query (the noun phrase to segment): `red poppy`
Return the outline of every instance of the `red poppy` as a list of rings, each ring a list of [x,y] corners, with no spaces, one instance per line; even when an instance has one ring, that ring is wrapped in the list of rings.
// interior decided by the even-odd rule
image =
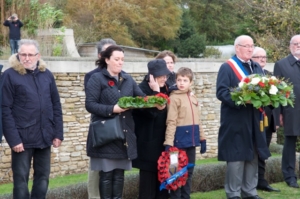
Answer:
[[[170,99],[169,99],[168,95],[161,93],[156,94],[155,96],[164,98],[165,100],[166,98],[168,105],[170,103]]]
[[[114,81],[110,81],[112,80],[108,81],[108,85],[111,87],[113,87],[115,85]]]
[[[243,80],[245,83],[249,83],[250,81],[250,79],[248,77]]]
[[[265,84],[263,82],[259,82],[258,85],[261,87],[265,87]]]

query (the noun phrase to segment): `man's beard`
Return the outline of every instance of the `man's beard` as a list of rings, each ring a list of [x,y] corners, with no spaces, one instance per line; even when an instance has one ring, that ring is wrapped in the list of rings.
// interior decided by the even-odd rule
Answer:
[[[34,70],[36,68],[37,64],[38,63],[33,63],[29,66],[25,66],[27,65],[23,64],[27,62],[21,62],[21,63],[24,67],[25,68],[30,70]]]

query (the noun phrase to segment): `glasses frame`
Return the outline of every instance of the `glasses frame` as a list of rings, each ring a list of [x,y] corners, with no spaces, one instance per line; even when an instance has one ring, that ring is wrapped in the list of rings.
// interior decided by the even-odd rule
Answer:
[[[254,45],[250,46],[246,45],[238,44],[236,45],[249,49],[254,49],[256,47]]]
[[[296,43],[292,42],[294,43],[290,43],[291,45],[296,46],[300,45],[300,42],[294,42]]]
[[[268,59],[268,57],[266,56],[253,56],[252,58],[264,59]]]
[[[27,58],[25,57],[32,58],[39,54],[40,53],[33,54],[19,53],[17,54],[21,57]]]

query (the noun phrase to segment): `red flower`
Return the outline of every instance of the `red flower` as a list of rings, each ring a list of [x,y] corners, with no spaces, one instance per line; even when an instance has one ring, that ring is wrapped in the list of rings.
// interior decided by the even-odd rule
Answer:
[[[111,88],[112,87],[115,85],[114,81],[110,80],[109,82],[108,80],[108,84]]]
[[[249,83],[250,81],[250,79],[248,77],[243,80],[245,83]]]
[[[258,85],[261,87],[265,87],[265,84],[263,82],[259,82]]]
[[[148,100],[148,96],[144,97],[144,102],[147,102]]]
[[[164,98],[165,100],[166,98],[168,105],[170,103],[170,99],[169,99],[168,95],[161,93],[156,94],[155,96]]]
[[[290,94],[290,92],[288,90],[285,95],[286,95],[286,98],[289,98]]]

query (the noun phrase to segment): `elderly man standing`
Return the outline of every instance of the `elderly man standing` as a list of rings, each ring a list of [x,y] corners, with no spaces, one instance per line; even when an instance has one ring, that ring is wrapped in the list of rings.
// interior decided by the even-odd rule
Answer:
[[[291,54],[284,58],[276,62],[274,68],[274,75],[280,78],[284,78],[293,84],[293,88],[295,96],[296,96],[294,108],[290,106],[281,107],[280,112],[280,122],[284,127],[284,137],[285,135],[284,144],[282,158],[282,170],[285,182],[291,187],[295,188],[299,188],[295,171],[296,152],[296,148],[297,136],[300,136],[300,124],[299,120],[300,110],[300,77],[300,61],[299,63],[300,55],[300,35],[296,35],[291,38],[289,47]]]
[[[59,147],[63,139],[63,129],[62,110],[59,95],[53,75],[46,67],[46,63],[40,58],[38,43],[34,40],[30,40],[24,39],[19,42],[20,46],[17,54],[12,55],[9,59],[10,68],[4,71],[1,84],[3,93],[2,100],[2,110],[3,132],[7,142],[11,148],[11,152],[13,179],[14,186],[13,191],[13,197],[17,199],[38,199],[45,198],[47,193],[50,171],[51,144],[55,147]],[[28,188],[28,182],[31,165],[33,159],[33,183],[31,197]]]
[[[227,161],[227,165],[225,181],[225,190],[227,198],[233,199],[237,199],[241,197],[244,199],[260,199],[256,189],[258,177],[258,155],[264,160],[271,156],[265,140],[264,134],[260,132],[259,125],[260,115],[260,111],[254,108],[252,104],[237,106],[234,101],[231,100],[230,89],[238,86],[239,82],[241,81],[241,77],[245,77],[251,74],[263,74],[261,67],[256,63],[251,60],[254,48],[253,39],[249,36],[243,35],[238,37],[237,37],[234,43],[236,55],[234,56],[226,62],[222,64],[218,73],[216,95],[221,102],[221,121],[218,138],[218,161]]]
[[[278,115],[275,111],[279,110],[277,109],[273,109],[272,111],[271,107],[265,107],[264,109],[266,114],[268,118],[268,127],[265,128],[265,131],[266,139],[268,147],[270,146],[271,141],[273,132],[276,132],[279,127]],[[280,192],[280,190],[275,188],[271,187],[267,181],[264,176],[265,172],[265,165],[266,167],[265,161],[258,158],[258,180],[257,189],[266,191],[271,192]],[[258,63],[262,68],[265,75],[273,75],[271,72],[265,69],[264,68],[267,62],[267,56],[266,52],[263,48],[259,47],[255,47],[254,52],[253,50],[252,60]]]

